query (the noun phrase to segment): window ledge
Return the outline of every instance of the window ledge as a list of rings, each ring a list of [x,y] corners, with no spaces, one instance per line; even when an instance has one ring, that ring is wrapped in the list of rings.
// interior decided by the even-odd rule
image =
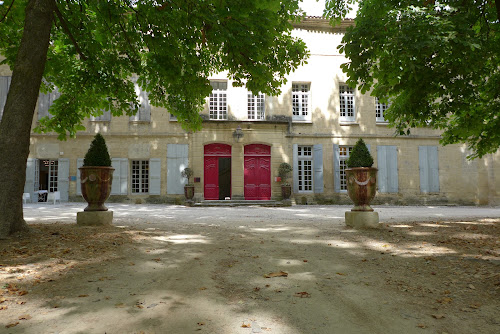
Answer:
[[[148,120],[130,120],[129,122],[133,124],[149,124],[152,122]]]
[[[359,126],[359,123],[357,122],[351,122],[341,121],[340,124],[340,126]]]
[[[314,123],[310,120],[293,120],[292,118],[292,122],[295,123],[310,124]]]
[[[376,124],[378,126],[388,126],[389,124],[389,122],[385,122],[377,121]]]

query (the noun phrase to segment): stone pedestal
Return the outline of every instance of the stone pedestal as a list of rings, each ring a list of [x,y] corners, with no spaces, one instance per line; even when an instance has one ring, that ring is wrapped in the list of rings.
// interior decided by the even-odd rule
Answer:
[[[113,215],[113,211],[107,210],[109,211],[85,211],[77,213],[77,224],[84,226],[101,226],[112,225]]]
[[[345,219],[346,225],[355,228],[359,229],[368,228],[380,228],[379,217],[378,212],[371,211],[346,211],[345,214]]]

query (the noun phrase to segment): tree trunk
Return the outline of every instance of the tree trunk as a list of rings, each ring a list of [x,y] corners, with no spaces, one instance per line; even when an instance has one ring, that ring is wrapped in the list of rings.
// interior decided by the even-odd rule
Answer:
[[[46,61],[55,4],[54,0],[30,0],[26,7],[26,14],[23,34],[13,71],[11,83],[4,110],[3,117],[0,124],[0,239],[5,238],[10,234],[14,232],[27,229],[27,225],[23,218],[23,208],[22,197],[26,174],[26,164],[29,152],[31,127],[35,108]]]

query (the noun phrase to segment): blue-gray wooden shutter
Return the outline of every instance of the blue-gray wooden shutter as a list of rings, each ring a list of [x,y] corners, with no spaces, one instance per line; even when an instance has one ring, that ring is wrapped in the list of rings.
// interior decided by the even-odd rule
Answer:
[[[397,150],[397,146],[383,146],[379,145],[377,148],[378,176],[377,180],[379,192],[388,193],[398,193],[398,169]]]
[[[313,177],[314,175],[313,183],[314,189],[314,193],[323,193],[324,188],[323,175],[323,155],[322,144],[317,144],[313,146],[313,164],[314,172]]]
[[[81,195],[82,194],[81,189],[80,175],[80,171],[79,168],[83,166],[84,159],[82,158],[78,158],[77,161],[76,180],[76,193],[77,195]]]
[[[34,187],[35,165],[35,163],[38,163],[36,159],[29,158],[27,159],[26,170],[26,176],[25,180],[24,193],[29,193],[32,202],[37,202],[38,200],[37,194],[35,198]]]
[[[66,202],[68,201],[69,195],[69,159],[67,158],[62,158],[58,159],[58,190],[60,193],[60,200]]]
[[[0,121],[2,118],[3,112],[7,97],[8,91],[10,86],[11,78],[10,76],[0,76]]]
[[[419,154],[420,186],[421,192],[425,193],[432,192],[439,192],[439,176],[438,159],[438,155],[437,146],[419,146]]]
[[[120,195],[121,193],[121,163],[122,159],[120,158],[112,158],[112,163],[111,165],[114,169],[113,174],[113,178],[111,191],[111,195]]]
[[[293,173],[292,171],[293,177],[293,192],[296,193],[298,192],[298,148],[298,144],[293,144]]]
[[[334,143],[333,148],[333,156],[334,176],[334,191],[336,192],[340,192],[340,156],[339,145]]]
[[[187,144],[167,144],[167,194],[184,194],[184,186],[187,182],[187,180],[181,176],[181,172],[188,167],[188,150],[189,148]]]
[[[126,158],[122,158],[120,164],[120,194],[123,195],[127,195],[128,193],[128,178],[129,164],[129,160]]]
[[[161,159],[157,158],[154,158],[149,160],[149,167],[150,177],[149,194],[152,195],[160,195],[161,191]]]

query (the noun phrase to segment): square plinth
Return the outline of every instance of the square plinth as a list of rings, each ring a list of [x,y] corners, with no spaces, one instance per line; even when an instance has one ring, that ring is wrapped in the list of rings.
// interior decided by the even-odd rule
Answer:
[[[112,225],[113,215],[113,211],[85,211],[77,213],[77,224],[84,226],[99,226]]]
[[[345,219],[346,225],[355,228],[359,229],[368,228],[380,228],[379,217],[378,212],[360,211],[346,211],[345,214]]]

